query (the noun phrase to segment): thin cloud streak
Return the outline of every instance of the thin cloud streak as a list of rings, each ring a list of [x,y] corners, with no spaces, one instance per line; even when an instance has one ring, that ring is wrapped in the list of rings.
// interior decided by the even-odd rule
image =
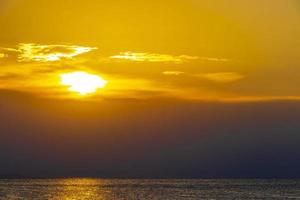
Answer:
[[[0,54],[0,58],[4,58],[7,57],[7,54],[1,53]]]
[[[51,62],[58,61],[64,59],[70,59],[76,56],[87,53],[98,48],[94,47],[90,47],[74,45],[46,45],[31,43],[19,43],[16,48],[1,48],[3,51],[17,53],[17,61],[20,62],[29,62],[33,61],[38,62]],[[0,57],[1,59],[1,54],[8,55],[1,52]]]
[[[245,77],[246,76],[236,72],[226,72],[208,73],[204,73],[196,74],[186,73],[182,71],[166,71],[162,72],[164,75],[173,76],[185,75],[191,77],[195,77],[199,78],[204,79],[218,83],[226,83],[235,82],[241,80],[245,78]]]
[[[20,44],[18,48],[20,52],[19,59],[19,61],[41,61],[39,62],[57,61],[66,58],[68,59],[91,51],[96,49],[98,48],[72,45],[49,45],[27,44]]]
[[[166,75],[172,75],[170,76],[175,75],[176,76],[184,74],[186,72],[178,71],[164,71],[163,74]]]
[[[112,56],[110,56],[110,59],[117,60],[124,60],[138,62],[172,62],[178,64],[179,64],[192,60],[197,60],[198,58],[197,56],[193,56],[183,55],[177,56],[165,54],[150,53],[146,53],[128,52],[121,52],[120,54]]]
[[[227,62],[230,60],[226,58],[221,58],[207,57],[200,57],[200,60],[214,62]]]
[[[245,76],[236,72],[221,72],[217,73],[209,73],[197,75],[203,78],[214,82],[221,83],[228,83],[238,81],[245,78]]]

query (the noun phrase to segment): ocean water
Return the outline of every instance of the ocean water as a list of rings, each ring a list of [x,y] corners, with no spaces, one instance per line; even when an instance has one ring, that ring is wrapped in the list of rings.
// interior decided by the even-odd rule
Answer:
[[[128,200],[198,200],[202,199],[206,200],[221,199],[219,200],[235,199],[300,199],[300,180],[211,180],[144,180],[108,179],[47,179],[23,180],[0,180],[0,199],[17,200],[21,199],[38,200]]]

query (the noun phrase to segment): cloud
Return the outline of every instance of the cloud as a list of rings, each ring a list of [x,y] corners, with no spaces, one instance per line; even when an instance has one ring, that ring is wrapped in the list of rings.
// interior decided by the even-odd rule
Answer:
[[[73,45],[45,45],[30,43],[21,43],[15,48],[0,48],[6,52],[10,52],[17,53],[17,58],[19,62],[28,62],[32,61],[43,62],[49,62],[58,61],[62,59],[69,59],[74,57],[91,51],[96,49],[98,48],[92,47],[81,46]],[[0,56],[1,58],[1,53]]]
[[[169,76],[175,75],[176,76],[184,74],[186,72],[178,71],[164,71],[163,74],[166,75],[171,75]]]
[[[219,100],[219,101],[228,102],[263,102],[280,101],[300,101],[300,96],[237,96],[239,97],[228,98],[224,98]]]
[[[240,74],[236,72],[220,72],[218,73],[210,73],[195,75],[197,76],[214,82],[221,83],[227,83],[234,82],[240,80],[244,78],[244,75]]]
[[[129,52],[122,52],[117,55],[110,56],[110,59],[126,60],[138,62],[171,62],[179,64],[192,60],[199,60],[211,62],[227,62],[230,60],[226,58],[207,57],[203,57],[184,55],[177,56],[165,54],[147,53],[143,53],[133,52],[127,51]]]
[[[176,56],[165,54],[144,53],[129,52],[123,52],[117,55],[111,56],[110,55],[110,59],[126,60],[138,62],[172,62],[178,64],[189,61],[190,60],[194,60],[198,59],[198,57],[185,55]]]
[[[202,73],[198,74],[188,73],[181,71],[163,71],[165,72],[161,72],[165,75],[171,76],[175,76],[184,75],[188,77],[194,77],[211,81],[219,83],[228,83],[237,81],[243,79],[245,76],[236,72],[226,72],[208,73]]]
[[[0,47],[0,50],[7,52],[18,52],[18,49],[12,48]]]
[[[1,53],[0,54],[0,58],[4,58],[7,57],[7,54]]]
[[[200,60],[208,61],[213,62],[228,62],[229,60],[230,59],[224,58],[220,58],[206,57],[200,57]]]
[[[3,73],[5,74],[0,74],[0,80],[3,80],[1,81],[6,80],[14,80],[22,78],[23,80],[24,76],[25,75],[14,73]]]
[[[19,57],[19,61],[38,61],[42,62],[53,61],[57,61],[66,58],[68,59],[91,51],[96,49],[98,48],[72,45],[40,45],[31,43],[27,44],[22,43],[24,44],[19,44],[18,49],[20,53],[18,59]]]

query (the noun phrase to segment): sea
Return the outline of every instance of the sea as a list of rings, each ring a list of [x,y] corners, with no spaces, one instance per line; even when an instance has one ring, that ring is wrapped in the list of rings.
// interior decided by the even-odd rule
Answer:
[[[0,180],[0,200],[21,200],[25,199],[32,200],[202,200],[219,200],[248,199],[246,200],[257,199],[261,200],[268,199],[273,200],[296,199],[300,199],[300,180],[258,180],[254,179],[248,180],[211,179],[207,180],[201,179],[186,180],[166,179],[103,179],[78,178],[70,178],[66,179],[20,179]]]

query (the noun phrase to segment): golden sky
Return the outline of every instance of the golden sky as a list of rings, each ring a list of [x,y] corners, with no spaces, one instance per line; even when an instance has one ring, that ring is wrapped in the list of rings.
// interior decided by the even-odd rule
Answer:
[[[109,1],[105,0],[1,0],[0,5],[0,88],[6,90],[22,91],[43,97],[60,98],[76,98],[81,96],[68,89],[68,85],[62,83],[61,77],[65,74],[82,72],[91,75],[82,80],[88,82],[89,77],[98,76],[105,82],[105,87],[96,88],[95,93],[80,98],[96,100],[106,98],[136,98],[140,99],[157,98],[176,98],[225,101],[254,101],[284,99],[300,99],[300,61],[299,57],[300,47],[300,4],[298,0],[254,0],[250,1],[228,0],[154,0],[150,1],[126,0]]]

